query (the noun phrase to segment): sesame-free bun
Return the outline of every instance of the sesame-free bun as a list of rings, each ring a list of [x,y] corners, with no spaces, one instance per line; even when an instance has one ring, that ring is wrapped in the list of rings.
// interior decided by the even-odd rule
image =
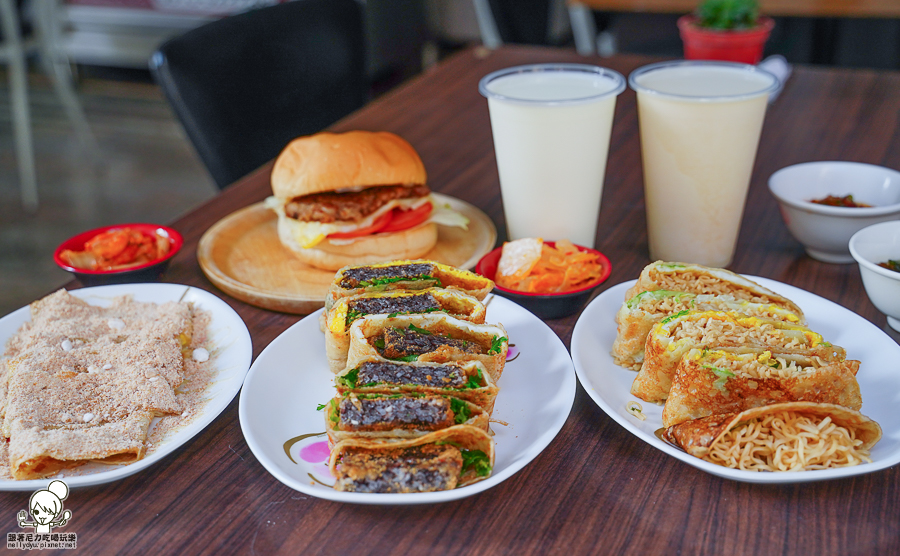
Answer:
[[[279,237],[283,245],[290,249],[297,258],[308,265],[326,270],[337,270],[349,265],[369,264],[394,260],[421,258],[437,244],[437,225],[430,222],[402,231],[365,236],[351,240],[340,240],[336,243],[326,238],[314,247],[303,249],[290,234],[290,227],[296,222],[289,218],[280,217],[278,223]]]
[[[288,200],[304,195],[341,189],[383,185],[417,185],[426,183],[426,172],[423,164],[417,153],[407,141],[390,132],[351,131],[343,133],[323,132],[295,139],[288,144],[276,159],[271,175],[271,183],[274,195],[283,200]]]

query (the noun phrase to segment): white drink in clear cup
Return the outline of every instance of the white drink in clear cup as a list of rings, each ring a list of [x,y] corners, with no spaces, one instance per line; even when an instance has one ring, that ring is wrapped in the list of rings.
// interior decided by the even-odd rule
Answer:
[[[679,61],[648,65],[630,74],[629,82],[637,95],[650,257],[654,260],[689,262],[718,267],[727,266],[732,261],[769,94],[778,88],[778,81],[773,75],[754,66],[720,62]]]
[[[625,87],[625,80],[619,73],[603,68],[579,64],[543,64],[510,68],[487,75],[480,81],[479,90],[488,100],[493,136],[509,238],[540,237],[549,241],[564,239],[589,247],[594,245],[616,97]]]

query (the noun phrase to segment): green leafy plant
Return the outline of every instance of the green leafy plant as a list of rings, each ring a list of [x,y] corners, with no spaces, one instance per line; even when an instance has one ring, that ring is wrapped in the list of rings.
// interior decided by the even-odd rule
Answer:
[[[697,9],[698,23],[700,27],[722,30],[741,29],[747,29],[755,26],[759,15],[759,9],[758,0],[704,0]]]

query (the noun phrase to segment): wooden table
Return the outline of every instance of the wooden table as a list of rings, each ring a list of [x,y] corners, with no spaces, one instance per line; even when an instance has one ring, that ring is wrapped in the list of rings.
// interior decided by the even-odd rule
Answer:
[[[424,554],[900,554],[900,467],[837,481],[797,485],[753,485],[720,479],[687,465],[643,443],[606,416],[579,386],[572,413],[562,431],[543,453],[513,477],[481,494],[445,504],[407,507],[358,506],[319,500],[287,488],[266,472],[249,450],[239,427],[237,400],[209,427],[177,452],[141,473],[108,485],[73,490],[65,505],[75,515],[63,531],[76,532],[82,554],[190,554]],[[765,184],[769,175],[787,165],[811,160],[840,159],[900,167],[898,128],[900,75],[894,73],[798,68],[781,96],[771,107],[766,119],[733,270],[783,281],[829,298],[884,328],[886,319],[867,300],[856,265],[830,265],[810,260],[787,231]],[[487,211],[501,231],[504,225],[486,101],[477,92],[477,81],[491,70],[524,63],[586,60],[572,51],[507,46],[491,53],[480,48],[465,51],[338,123],[333,129],[391,130],[404,136],[421,152],[434,190],[467,200]],[[635,95],[627,90],[618,99],[597,242],[613,263],[613,274],[602,289],[636,277],[648,260]],[[167,274],[167,281],[189,284],[217,293],[239,312],[251,330],[255,355],[299,317],[265,311],[224,296],[202,276],[195,257],[198,239],[209,226],[233,211],[264,198],[270,191],[265,167],[174,223],[188,241]],[[28,493],[0,494],[0,528],[17,533],[16,513],[27,506]],[[627,74],[650,59],[620,56],[609,59],[588,59]],[[548,323],[568,345],[576,316]]]

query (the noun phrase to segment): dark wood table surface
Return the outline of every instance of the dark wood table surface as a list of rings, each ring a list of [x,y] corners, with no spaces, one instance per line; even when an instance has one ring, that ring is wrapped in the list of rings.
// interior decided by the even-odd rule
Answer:
[[[398,507],[363,506],[324,501],[289,489],[264,470],[248,448],[239,425],[237,399],[195,439],[148,469],[111,484],[73,490],[65,504],[75,514],[63,531],[77,533],[80,552],[94,554],[132,553],[139,554],[498,554],[900,554],[900,470],[897,466],[880,472],[829,482],[776,485],[745,484],[718,478],[683,463],[644,443],[609,418],[579,387],[568,422],[546,450],[517,474],[483,493],[449,503]],[[849,160],[900,168],[900,74],[798,67],[766,117],[733,270],[786,282],[831,300],[886,328],[886,320],[867,299],[856,265],[832,265],[811,260],[786,229],[765,183],[771,174],[786,165],[815,160]],[[478,79],[493,70],[519,64],[555,61],[598,63],[626,74],[653,59],[623,55],[607,59],[579,57],[574,51],[509,46],[492,52],[477,48],[464,51],[336,124],[334,130],[390,130],[407,138],[423,156],[432,189],[463,199],[487,212],[504,238],[504,223],[487,104],[477,91]],[[618,99],[596,245],[613,263],[612,275],[600,290],[636,277],[648,261],[635,93],[627,89]],[[194,285],[219,295],[241,315],[252,333],[254,356],[300,317],[262,310],[226,296],[203,277],[194,254],[202,233],[219,219],[269,195],[268,168],[262,168],[173,224],[187,239],[164,281]],[[17,533],[16,513],[27,506],[28,492],[0,494],[0,528]],[[577,316],[547,322],[568,346]]]

